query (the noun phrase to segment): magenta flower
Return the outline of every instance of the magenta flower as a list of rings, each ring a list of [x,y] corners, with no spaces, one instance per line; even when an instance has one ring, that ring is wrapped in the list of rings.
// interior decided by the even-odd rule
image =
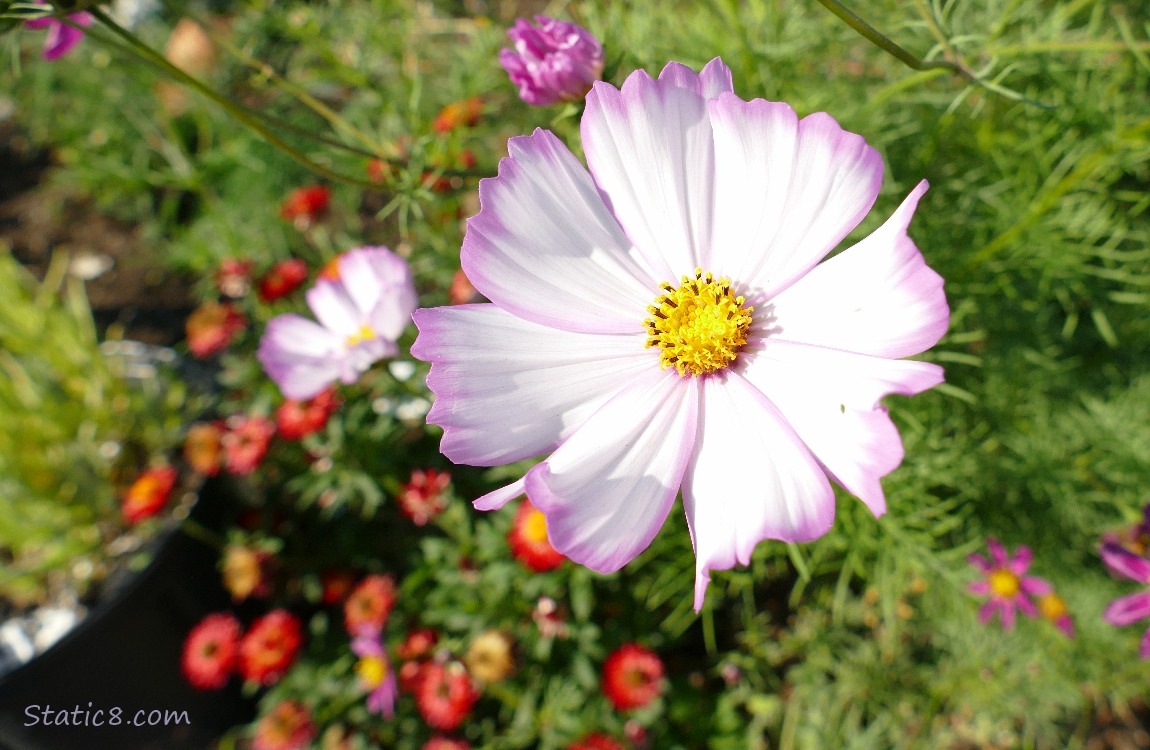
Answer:
[[[355,668],[362,686],[368,693],[366,704],[368,711],[390,718],[394,715],[396,702],[398,695],[398,685],[395,673],[391,668],[385,648],[378,633],[366,628],[352,641],[351,649],[359,658]]]
[[[834,521],[835,497],[828,477],[861,498],[877,516],[886,511],[880,479],[902,462],[902,440],[879,400],[888,393],[915,394],[942,382],[942,369],[933,364],[895,359],[924,351],[943,335],[950,317],[939,276],[928,267],[905,230],[927,185],[921,182],[887,222],[867,238],[824,263],[818,264],[869,211],[882,182],[883,160],[860,136],[845,132],[825,113],[799,119],[787,104],[736,97],[728,68],[716,58],[699,73],[670,62],[657,80],[637,70],[620,89],[599,81],[590,92],[580,128],[590,171],[548,130],[512,139],[497,176],[480,181],[481,211],[468,222],[461,258],[467,276],[491,303],[416,310],[419,333],[411,354],[433,364],[427,382],[437,399],[427,418],[445,429],[440,450],[455,462],[489,467],[551,453],[518,480],[475,501],[477,509],[492,510],[525,493],[544,514],[551,544],[565,556],[600,572],[616,571],[643,551],[658,533],[681,487],[696,558],[695,608],[701,608],[710,571],[748,563],[759,540],[807,541],[825,533]]]
[[[84,36],[84,32],[77,28],[54,17],[46,16],[24,22],[26,26],[33,29],[47,29],[48,33],[44,43],[42,55],[45,60],[55,60],[68,53]],[[70,22],[82,26],[90,26],[93,22],[92,16],[88,12],[70,13],[67,17]],[[42,0],[36,0],[41,5],[49,5]]]
[[[592,34],[579,25],[542,16],[534,16],[537,26],[520,17],[508,34],[516,49],[501,49],[499,60],[524,101],[535,106],[545,106],[564,101],[580,101],[603,72],[604,62],[602,45]]]
[[[406,327],[417,304],[417,297],[409,267],[404,260],[384,247],[362,247],[341,254],[324,269],[316,283],[306,294],[307,302],[319,323],[294,314],[280,315],[270,320],[257,352],[259,362],[287,399],[306,401],[318,395],[337,379],[349,384],[355,382],[373,363],[397,353],[396,341]]]
[[[1101,547],[1101,556],[1106,565],[1115,573],[1145,585],[1150,585],[1150,560],[1134,553],[1115,543],[1107,542]],[[1150,589],[1119,598],[1110,603],[1103,614],[1105,620],[1115,626],[1125,626],[1146,618],[1150,616]],[[1140,658],[1145,659],[1150,658],[1150,629],[1148,629],[1142,639],[1140,647]]]
[[[968,590],[973,594],[991,597],[979,610],[979,620],[985,625],[998,611],[1004,630],[1013,630],[1017,609],[1031,617],[1036,617],[1038,612],[1031,597],[1044,597],[1052,593],[1053,589],[1049,583],[1041,578],[1024,576],[1033,560],[1031,550],[1024,545],[1018,547],[1013,556],[1007,554],[1002,544],[993,538],[988,538],[987,543],[991,553],[990,561],[976,552],[968,557],[969,563],[985,574],[985,579],[969,583]]]

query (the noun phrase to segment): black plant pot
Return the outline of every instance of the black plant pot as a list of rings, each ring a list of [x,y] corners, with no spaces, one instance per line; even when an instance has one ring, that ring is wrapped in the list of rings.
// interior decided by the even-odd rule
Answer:
[[[204,750],[229,727],[252,719],[255,703],[242,697],[236,679],[221,691],[198,692],[185,681],[179,668],[185,634],[208,613],[229,608],[230,602],[215,566],[216,551],[180,530],[162,542],[151,564],[126,586],[93,609],[89,616],[46,652],[0,679],[0,749],[5,750]],[[191,517],[209,528],[216,526],[226,506],[237,497],[235,488],[226,480],[208,480],[203,486]]]

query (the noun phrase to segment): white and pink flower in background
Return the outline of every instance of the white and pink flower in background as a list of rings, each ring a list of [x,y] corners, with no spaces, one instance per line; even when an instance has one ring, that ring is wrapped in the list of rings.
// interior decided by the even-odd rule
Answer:
[[[901,464],[904,446],[880,399],[889,394],[913,395],[943,382],[940,366],[901,358],[921,353],[940,339],[950,320],[941,277],[928,267],[906,229],[928,184],[919,182],[883,226],[844,252],[823,260],[872,208],[883,179],[880,153],[822,112],[800,119],[786,103],[736,97],[728,68],[716,58],[698,74],[678,63],[668,63],[657,80],[638,70],[619,89],[599,81],[589,93],[580,129],[588,168],[549,130],[511,139],[497,176],[480,181],[481,211],[469,221],[460,259],[467,276],[490,303],[417,310],[414,356],[432,363],[428,383],[437,399],[427,418],[444,429],[441,451],[454,462],[489,467],[547,455],[518,480],[475,501],[476,508],[496,509],[523,493],[545,514],[549,539],[560,553],[599,572],[616,571],[643,551],[656,536],[680,490],[696,556],[695,609],[701,608],[711,571],[748,563],[759,540],[807,541],[828,532],[836,512],[832,480],[860,498],[876,516],[887,510],[880,479]]]
[[[277,316],[269,322],[256,354],[264,369],[288,400],[306,401],[316,396],[337,380],[347,384],[355,383],[374,363],[397,354],[396,341],[411,320],[411,314],[418,304],[409,266],[403,259],[385,247],[361,247],[343,253],[327,266],[305,297],[316,321],[291,313]]]

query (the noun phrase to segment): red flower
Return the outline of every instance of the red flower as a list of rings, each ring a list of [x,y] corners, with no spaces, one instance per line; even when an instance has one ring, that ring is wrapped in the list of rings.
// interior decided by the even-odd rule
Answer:
[[[409,632],[404,641],[397,651],[397,656],[402,660],[409,661],[421,659],[430,656],[438,640],[438,634],[432,629],[418,629]]]
[[[449,292],[450,303],[454,305],[472,303],[483,299],[461,268],[454,273]]]
[[[121,509],[125,521],[133,524],[154,516],[164,507],[171,495],[178,478],[178,472],[170,466],[148,468],[143,471],[128,489],[122,502]]]
[[[470,712],[478,696],[472,685],[466,670],[461,663],[453,662],[446,665],[432,662],[422,667],[422,675],[416,686],[416,698],[417,706],[426,723],[433,728],[445,731],[451,731],[458,727]]]
[[[211,423],[198,423],[189,428],[184,444],[183,451],[185,459],[196,473],[206,476],[214,476],[218,473],[221,462],[223,429],[221,424],[217,422]]]
[[[433,121],[432,128],[436,133],[448,133],[460,127],[471,127],[477,124],[482,113],[483,105],[482,97],[477,96],[450,103],[441,109]]]
[[[471,750],[471,745],[462,740],[453,739],[438,735],[428,740],[423,746],[421,750]]]
[[[413,471],[410,481],[403,486],[398,498],[401,511],[417,525],[422,526],[443,511],[446,506],[446,500],[443,495],[450,484],[451,479],[449,473],[430,469]]]
[[[291,440],[299,440],[322,429],[339,405],[333,388],[329,388],[307,401],[287,400],[277,408],[275,417],[278,432],[283,438]]]
[[[568,747],[567,750],[624,750],[623,745],[614,739],[602,733],[597,733],[585,736]]]
[[[248,321],[244,315],[232,305],[227,303],[205,302],[188,317],[185,326],[186,337],[189,349],[196,358],[207,358],[225,349],[247,325]]]
[[[302,631],[300,622],[295,616],[285,610],[277,609],[256,620],[240,642],[239,671],[245,680],[263,685],[271,685],[277,682],[291,666],[302,643]]]
[[[183,674],[192,686],[200,690],[222,689],[235,667],[241,632],[241,626],[233,615],[226,613],[216,613],[207,616],[190,631],[184,642],[181,666]]]
[[[267,303],[277,300],[289,294],[299,287],[308,278],[309,270],[307,265],[302,259],[289,259],[275,264],[260,280],[258,284],[258,296],[262,302]]]
[[[396,584],[390,576],[376,574],[368,576],[353,590],[344,604],[345,624],[348,633],[353,637],[357,637],[366,629],[376,633],[381,631],[396,601]]]
[[[398,685],[401,692],[409,694],[416,692],[424,673],[424,669],[428,662],[416,661],[407,661],[402,663],[398,671]]]
[[[548,539],[545,515],[525,499],[519,508],[507,537],[513,556],[531,570],[537,572],[545,572],[558,567],[566,558],[553,548]]]
[[[662,689],[664,672],[662,661],[655,653],[636,644],[625,644],[608,656],[603,668],[602,690],[617,710],[626,710],[645,706],[658,696]]]
[[[298,230],[305,230],[321,218],[327,211],[330,201],[330,189],[323,185],[312,185],[295,189],[290,193],[281,206],[280,214],[281,218],[291,221]]]
[[[216,287],[220,294],[232,298],[241,298],[247,293],[250,283],[250,277],[253,265],[252,260],[240,260],[232,258],[222,260],[214,276]]]
[[[352,589],[355,584],[355,575],[352,571],[345,569],[332,568],[321,572],[321,602],[325,605],[333,605],[342,602]]]
[[[245,475],[253,473],[266,456],[272,438],[275,433],[275,427],[266,417],[235,415],[228,419],[226,424],[228,431],[221,437],[221,443],[224,450],[227,471],[235,475]]]
[[[302,750],[316,737],[317,731],[308,708],[297,701],[287,700],[279,703],[257,723],[252,745],[253,750]]]

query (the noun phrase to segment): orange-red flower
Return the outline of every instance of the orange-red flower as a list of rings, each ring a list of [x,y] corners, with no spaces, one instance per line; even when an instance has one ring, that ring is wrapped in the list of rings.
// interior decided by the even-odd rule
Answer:
[[[301,624],[295,616],[283,609],[277,609],[265,615],[254,622],[240,643],[239,670],[245,680],[263,685],[272,685],[282,677],[294,662],[303,639]]]
[[[189,429],[183,447],[184,458],[195,472],[205,476],[215,476],[220,468],[222,456],[222,439],[224,432],[222,425],[218,422],[193,424]]]
[[[537,572],[543,572],[551,570],[562,564],[564,556],[555,550],[548,539],[545,515],[525,499],[519,508],[507,537],[513,556],[531,570]]]
[[[281,701],[257,723],[252,744],[253,750],[302,750],[316,737],[317,731],[310,712],[306,706],[294,700]]]
[[[215,613],[204,618],[188,634],[184,643],[181,664],[183,674],[192,686],[200,690],[209,690],[223,688],[235,667],[241,631],[241,626],[233,615],[226,613]]]
[[[302,260],[294,258],[276,263],[258,282],[258,295],[260,300],[265,303],[274,301],[290,294],[307,280],[309,273],[308,265]]]
[[[432,662],[423,667],[421,676],[416,687],[416,699],[418,710],[430,727],[444,731],[451,731],[458,727],[469,714],[478,697],[464,666],[458,662],[452,662],[446,665]]]
[[[221,437],[221,443],[224,450],[226,467],[229,473],[236,475],[246,475],[254,472],[266,455],[276,428],[270,421],[261,416],[251,416],[235,415],[226,420],[227,432]]]
[[[630,643],[622,646],[608,656],[603,668],[602,690],[618,711],[643,707],[656,698],[663,689],[664,670],[662,661],[655,653],[636,644]]]
[[[450,484],[451,478],[449,472],[430,470],[414,470],[409,481],[403,486],[397,498],[401,511],[418,526],[426,525],[429,521],[443,511],[446,506],[445,492]]]
[[[463,740],[448,738],[441,735],[438,735],[431,738],[422,746],[421,750],[471,750],[471,745]]]
[[[133,524],[154,516],[160,511],[169,500],[178,478],[178,472],[172,466],[150,468],[143,471],[128,489],[122,501],[121,509],[124,520]]]
[[[208,302],[204,303],[190,314],[185,325],[186,340],[190,351],[196,358],[207,358],[225,349],[249,323],[243,313],[230,303]]]
[[[291,221],[298,230],[305,230],[322,218],[327,211],[330,203],[330,189],[323,185],[316,184],[295,189],[290,193],[281,206],[280,214],[281,218]]]
[[[287,400],[278,407],[275,415],[278,433],[287,440],[299,440],[322,429],[339,405],[334,389],[329,387],[308,401]]]
[[[449,292],[450,303],[454,305],[472,303],[482,300],[482,297],[472,284],[461,268],[454,273]]]
[[[461,127],[472,127],[478,123],[483,111],[483,102],[480,96],[475,96],[450,103],[443,107],[433,120],[432,129],[438,133],[447,133]]]
[[[344,603],[345,625],[348,633],[354,637],[359,636],[363,631],[368,630],[377,633],[381,631],[396,601],[396,584],[390,576],[375,574],[366,577],[352,592]]]
[[[595,733],[583,737],[579,740],[568,747],[567,750],[624,750],[623,744],[607,735],[600,733]]]
[[[331,568],[321,572],[321,602],[325,605],[334,605],[344,601],[355,584],[355,575],[353,571],[341,568]]]

